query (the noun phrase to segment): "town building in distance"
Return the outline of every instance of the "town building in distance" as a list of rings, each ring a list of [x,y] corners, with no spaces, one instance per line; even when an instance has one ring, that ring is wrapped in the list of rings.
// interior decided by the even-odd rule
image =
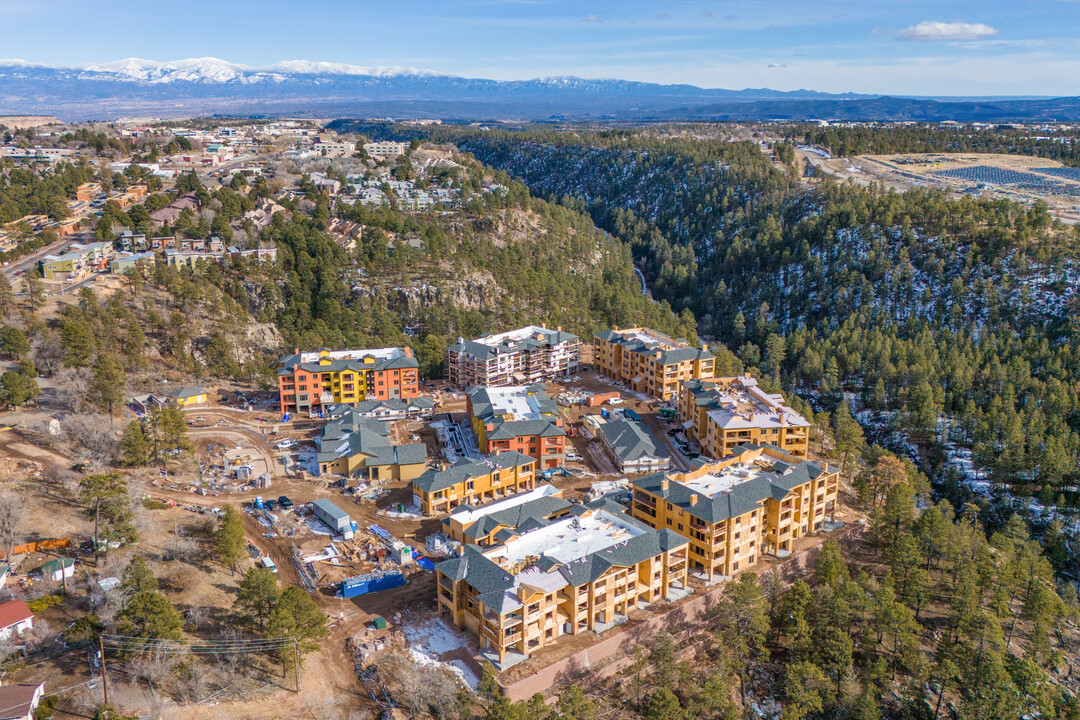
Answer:
[[[403,143],[388,141],[380,141],[363,144],[363,148],[371,158],[378,159],[391,158],[403,155],[407,146]]]
[[[705,464],[689,472],[658,473],[633,480],[632,515],[653,528],[672,530],[689,539],[689,560],[691,569],[704,574],[708,580],[730,576],[754,566],[764,552],[784,557],[792,552],[794,540],[821,530],[836,508],[840,470],[819,462],[803,460],[773,447],[748,444],[737,449],[733,456],[717,463]]]
[[[478,460],[462,459],[444,470],[428,469],[412,481],[413,502],[424,515],[431,516],[446,513],[460,506],[470,506],[489,502],[532,490],[535,486],[536,459],[516,451],[508,451]]]
[[[331,403],[355,404],[367,400],[409,399],[419,396],[418,375],[418,364],[409,347],[366,350],[346,350],[334,351],[323,349],[316,352],[296,352],[280,359],[278,369],[280,407],[281,413],[318,412]]]
[[[501,670],[558,641],[561,636],[601,632],[626,620],[629,613],[641,604],[677,599],[690,593],[686,584],[688,540],[668,529],[656,530],[624,514],[620,505],[602,501],[586,505],[572,505],[568,516],[549,521],[541,516],[521,519],[521,527],[502,531],[502,543],[485,549],[466,543],[463,556],[436,565],[438,607],[442,616],[477,636],[482,653]]]
[[[484,387],[470,388],[467,392],[467,405],[480,451],[485,454],[494,454],[513,450],[532,456],[542,469],[562,466],[565,457],[566,429],[557,404],[548,396],[544,384],[535,384],[530,386]]]
[[[450,382],[462,387],[481,386],[502,386],[528,384],[569,377],[577,372],[581,340],[576,336],[562,331],[560,327],[555,330],[534,326],[528,326],[515,330],[481,337],[472,341],[462,339],[448,348],[448,373]]]
[[[735,377],[684,381],[679,398],[679,414],[688,435],[698,441],[705,455],[718,459],[729,457],[740,444],[748,443],[773,445],[802,459],[808,455],[810,422],[785,404],[782,395],[765,393],[752,376]]]
[[[704,344],[695,348],[683,340],[677,340],[648,328],[631,328],[606,331],[595,334],[593,342],[593,362],[597,372],[627,385],[636,392],[666,401],[677,395],[680,382],[713,377],[715,359]]]

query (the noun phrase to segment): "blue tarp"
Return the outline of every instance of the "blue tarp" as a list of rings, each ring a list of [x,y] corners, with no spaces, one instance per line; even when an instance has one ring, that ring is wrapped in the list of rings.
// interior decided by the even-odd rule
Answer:
[[[416,560],[417,565],[424,569],[428,571],[433,571],[435,566],[434,562],[428,558],[423,556],[419,556]]]

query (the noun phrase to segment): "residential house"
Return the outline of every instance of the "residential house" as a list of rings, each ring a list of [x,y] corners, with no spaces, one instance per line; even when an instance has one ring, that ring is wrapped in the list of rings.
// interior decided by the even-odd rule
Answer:
[[[692,379],[711,378],[714,372],[714,358],[705,345],[693,348],[683,340],[676,340],[648,328],[631,328],[622,330],[616,329],[595,334],[593,344],[593,359],[597,372],[628,385],[633,391],[666,401],[677,395],[680,382]]]
[[[332,403],[354,404],[367,400],[408,399],[419,397],[418,364],[409,347],[377,349],[333,351],[326,349],[315,352],[296,352],[279,360],[278,374],[281,412],[315,412]]]
[[[463,459],[443,470],[428,469],[412,481],[413,502],[424,515],[431,516],[448,512],[461,505],[475,505],[532,490],[535,486],[535,459],[516,451],[509,451],[478,460]]]
[[[0,720],[34,720],[35,712],[44,696],[44,683],[37,683],[0,685]]]
[[[468,543],[462,556],[435,565],[439,615],[476,636],[482,653],[500,670],[557,642],[561,636],[598,633],[627,620],[629,614],[645,603],[653,604],[686,596],[686,539],[667,529],[658,531],[622,513],[619,505],[603,502],[573,506],[568,516],[535,527],[531,522],[519,529],[505,531],[503,543],[483,548]]]
[[[549,398],[543,384],[524,386],[494,387],[478,387],[467,390],[467,405],[480,451],[486,454],[491,454],[514,450],[531,456],[537,460],[541,469],[561,466],[564,460],[566,436],[564,421],[555,402]]]
[[[516,330],[484,336],[472,341],[466,341],[462,338],[448,348],[448,371],[450,381],[462,387],[522,385],[564,378],[577,372],[581,340],[576,336],[562,331],[560,327],[552,331],[544,327],[528,326]]]
[[[168,398],[151,394],[133,395],[128,404],[133,411],[141,415],[146,413],[153,409],[162,409],[168,405]]]
[[[59,582],[74,576],[75,568],[75,560],[72,558],[61,557],[50,560],[43,564],[40,569],[43,579],[50,581]]]
[[[124,274],[130,270],[138,272],[144,276],[149,272],[150,268],[157,264],[157,254],[151,251],[136,253],[121,253],[109,262],[110,272],[114,274]]]
[[[690,566],[708,578],[725,577],[753,567],[763,552],[786,557],[793,549],[793,542],[799,538],[822,530],[835,509],[838,496],[839,470],[821,462],[804,460],[774,447],[749,444],[739,447],[733,456],[715,463],[702,463],[690,472],[659,473],[633,480],[632,515],[652,527],[672,529],[690,540]]]
[[[10,637],[20,635],[33,627],[34,614],[25,603],[19,599],[0,604],[0,640],[4,640]]]
[[[786,405],[782,394],[770,394],[762,390],[754,378],[748,374],[741,377],[720,378],[684,381],[679,398],[679,416],[688,435],[699,442],[705,455],[718,459],[728,457],[739,446],[745,443],[774,445],[798,457],[808,457],[810,423],[793,409]]]
[[[112,253],[111,243],[101,242],[85,244],[73,244],[59,255],[46,255],[39,263],[43,278],[50,280],[75,281],[85,278],[92,272],[107,270]]]
[[[207,392],[204,388],[196,386],[189,386],[180,389],[170,394],[170,398],[180,407],[186,407],[191,405],[200,404],[208,402],[209,397]]]
[[[610,456],[614,461],[620,473],[654,472],[669,469],[671,462],[670,456],[659,445],[650,431],[642,422],[627,417],[605,421],[601,418],[597,435]]]

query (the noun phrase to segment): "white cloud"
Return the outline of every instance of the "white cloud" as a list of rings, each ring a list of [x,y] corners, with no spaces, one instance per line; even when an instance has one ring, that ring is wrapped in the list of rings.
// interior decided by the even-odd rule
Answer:
[[[770,68],[787,68],[786,64],[775,62],[771,62],[773,63],[770,63],[765,67]]]
[[[585,19],[586,22],[595,23],[601,23],[604,21],[603,18],[598,15],[594,14],[589,14]]]
[[[1000,32],[989,25],[978,23],[948,23],[932,21],[926,21],[899,31],[898,36],[900,40],[911,42],[930,42],[963,41],[977,40],[996,35]]]

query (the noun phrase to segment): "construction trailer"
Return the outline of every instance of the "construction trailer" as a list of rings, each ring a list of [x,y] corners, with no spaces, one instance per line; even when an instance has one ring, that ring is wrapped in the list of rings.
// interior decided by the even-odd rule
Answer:
[[[370,593],[399,587],[405,584],[404,574],[400,571],[384,571],[350,578],[341,582],[341,589],[342,597],[347,598],[355,597]]]
[[[347,538],[351,538],[354,527],[353,523],[349,515],[326,498],[316,500],[313,504],[313,512],[316,518],[328,526],[334,531],[340,533]]]

